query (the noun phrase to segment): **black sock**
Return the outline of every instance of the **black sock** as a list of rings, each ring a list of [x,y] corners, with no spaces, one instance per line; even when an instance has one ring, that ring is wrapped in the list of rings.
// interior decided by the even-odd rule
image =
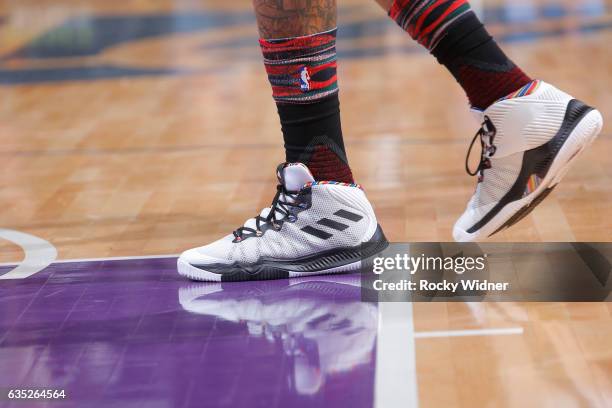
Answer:
[[[465,91],[472,106],[484,110],[493,103],[533,81],[506,56],[486,30],[470,7],[469,2],[465,0],[395,0],[389,11],[389,15],[416,40],[430,51],[453,75]]]
[[[338,95],[334,94],[314,103],[305,105],[289,104],[278,104],[278,112],[280,117],[284,141],[287,162],[301,162],[307,165],[317,180],[329,180],[353,183],[353,177],[347,161],[342,135]]]
[[[336,75],[336,29],[308,36],[285,39],[260,40],[266,69],[280,117],[288,162],[302,162],[308,166],[316,180],[327,181],[354,182],[347,160],[342,136]]]

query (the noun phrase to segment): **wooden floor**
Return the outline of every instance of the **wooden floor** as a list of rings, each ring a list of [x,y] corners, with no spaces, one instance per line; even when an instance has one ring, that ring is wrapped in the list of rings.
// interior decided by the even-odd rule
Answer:
[[[63,258],[176,253],[224,235],[266,206],[274,195],[274,165],[283,160],[281,136],[269,88],[259,56],[255,24],[250,22],[229,27],[136,39],[108,47],[95,54],[76,57],[29,58],[18,55],[1,61],[1,69],[17,78],[19,71],[37,68],[95,67],[103,65],[174,69],[182,73],[78,80],[46,81],[3,86],[0,107],[0,154],[4,170],[0,173],[0,227],[24,231],[52,241]],[[339,50],[350,55],[364,54],[340,60],[341,101],[348,154],[358,181],[364,185],[389,238],[395,241],[451,241],[451,228],[473,191],[475,182],[462,168],[467,145],[475,129],[463,93],[444,69],[392,25],[372,3],[354,0],[342,2],[340,24],[365,26],[363,34],[340,41]],[[559,189],[526,220],[493,239],[500,241],[612,241],[612,143],[607,126],[602,136],[577,164]],[[606,121],[612,120],[612,50],[612,30],[604,29],[584,34],[567,34],[505,44],[508,54],[531,75],[547,80],[600,109]],[[41,13],[36,2],[3,3],[0,35],[11,39],[3,47],[4,55],[10,55],[74,15],[138,16],[143,13],[168,12],[162,6],[126,9],[121,3],[92,1],[82,10],[49,2],[50,13]],[[528,30],[578,26],[583,19],[569,17],[510,26],[502,23],[491,24],[491,30],[501,34]],[[204,8],[232,15],[248,13],[248,1],[227,10],[227,1]],[[383,29],[369,37],[367,23],[380,20]],[[612,13],[583,20],[612,24]],[[378,57],[368,57],[381,41],[389,51]],[[22,256],[3,248],[1,262]],[[213,46],[234,41],[239,46]],[[572,10],[572,2],[558,2]]]
[[[0,228],[22,231],[50,241],[63,259],[134,255],[174,254],[227,234],[269,204],[275,191],[275,165],[284,159],[278,120],[257,47],[257,32],[248,1],[140,1],[136,2],[21,0],[0,3]],[[463,171],[464,156],[477,124],[472,121],[465,97],[448,73],[390,22],[373,3],[366,0],[341,0],[339,50],[343,126],[349,158],[358,182],[363,184],[390,241],[450,241],[452,227],[473,191],[476,182]],[[414,305],[417,330],[435,330],[483,323],[497,328],[516,321],[527,328],[524,337],[441,338],[417,344],[419,389],[422,406],[565,406],[569,407],[612,406],[612,307],[608,304],[508,304]],[[528,74],[550,82],[601,110],[605,123],[612,123],[612,1],[524,1],[517,21],[504,21],[502,5],[516,2],[485,1],[490,30],[503,40],[503,47]],[[523,222],[494,237],[493,241],[612,241],[612,134],[608,125],[590,150],[584,154],[557,190]],[[0,262],[19,261],[23,256],[21,248],[0,239]],[[130,23],[139,24],[139,30],[123,30]],[[171,18],[151,19],[152,14]]]

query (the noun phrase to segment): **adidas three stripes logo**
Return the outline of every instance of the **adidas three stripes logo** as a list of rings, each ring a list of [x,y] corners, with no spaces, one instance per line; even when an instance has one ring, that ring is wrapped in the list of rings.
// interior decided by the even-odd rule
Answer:
[[[346,210],[339,210],[334,213],[334,215],[343,219],[343,222],[336,221],[328,218],[323,218],[317,221],[317,225],[323,226],[338,231],[343,231],[350,227],[345,222],[349,221],[352,222],[357,222],[364,218],[360,215]],[[304,232],[324,240],[331,238],[333,234],[312,226],[306,226],[300,229]]]

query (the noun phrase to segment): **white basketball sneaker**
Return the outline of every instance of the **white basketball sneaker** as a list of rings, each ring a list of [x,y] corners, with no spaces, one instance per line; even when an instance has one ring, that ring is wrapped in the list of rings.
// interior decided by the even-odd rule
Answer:
[[[290,164],[281,164],[277,169],[279,184],[271,207],[263,209],[259,216],[248,220],[244,225],[222,239],[205,246],[185,251],[178,260],[178,273],[193,280],[210,281],[231,281],[273,279],[353,271],[359,270],[362,258],[367,258],[381,251],[388,244],[381,229],[378,225],[373,209],[360,185],[326,181],[315,181],[307,167],[300,163]]]
[[[495,103],[483,112],[478,112],[483,125],[470,144],[470,151],[476,139],[480,137],[482,149],[480,164],[473,173],[468,166],[469,151],[465,169],[472,175],[478,175],[477,187],[463,214],[455,224],[453,232],[455,241],[472,241],[485,238],[519,221],[544,199],[561,180],[574,160],[599,135],[604,121],[598,111],[543,81],[534,81],[512,94]]]

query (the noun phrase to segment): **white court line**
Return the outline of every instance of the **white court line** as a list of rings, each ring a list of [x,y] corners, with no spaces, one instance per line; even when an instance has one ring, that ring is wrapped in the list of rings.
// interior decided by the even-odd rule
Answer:
[[[170,258],[177,258],[180,254],[169,254],[167,255],[155,255],[133,256],[112,257],[90,258],[84,258],[64,259],[56,260],[51,263],[55,264],[65,263],[88,262],[116,261],[123,260],[132,260],[147,259]],[[20,264],[20,262],[10,262],[8,263],[0,263],[0,267],[9,266],[15,266]]]
[[[462,330],[438,331],[432,331],[418,332],[414,333],[414,338],[430,338],[451,337],[474,336],[485,336],[508,335],[512,335],[523,334],[524,331],[522,327],[512,327],[510,328],[484,329]]]
[[[416,355],[415,340],[419,339],[476,336],[522,335],[525,330],[521,327],[432,331],[414,332],[413,304],[409,302],[393,302],[389,303],[381,302],[378,306],[378,329],[376,359],[374,408],[417,408],[419,404],[418,393],[418,383],[416,367]]]
[[[418,387],[416,373],[416,356],[412,306],[410,302],[383,302],[378,304],[378,334],[377,339],[374,408],[418,408]]]
[[[24,279],[44,269],[54,261],[57,257],[57,250],[51,243],[38,237],[25,233],[13,230],[5,229],[0,229],[0,237],[17,245],[23,249],[25,255],[23,261],[17,264],[12,264],[17,266],[7,273],[0,276],[0,280],[19,279]]]

